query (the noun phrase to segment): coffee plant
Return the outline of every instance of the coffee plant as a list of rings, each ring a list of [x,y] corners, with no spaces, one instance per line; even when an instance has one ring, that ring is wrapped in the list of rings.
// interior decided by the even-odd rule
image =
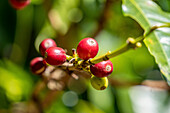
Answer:
[[[170,110],[168,106],[170,105],[169,99],[170,83],[170,0],[79,0],[9,0],[7,1],[0,1],[0,6],[2,3],[2,8],[0,11],[0,27],[0,37],[2,37],[0,45],[0,57],[3,59],[0,59],[0,113],[66,113],[157,113],[168,113]],[[12,14],[9,19],[8,14]]]

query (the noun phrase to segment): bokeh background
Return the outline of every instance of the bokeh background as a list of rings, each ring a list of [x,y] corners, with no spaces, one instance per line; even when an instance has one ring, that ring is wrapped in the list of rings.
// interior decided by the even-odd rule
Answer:
[[[25,108],[29,105],[32,93],[37,84],[42,78],[33,74],[32,74],[29,68],[29,64],[32,59],[40,55],[38,49],[40,42],[46,38],[53,38],[56,42],[58,46],[67,50],[67,53],[71,55],[72,48],[76,48],[80,40],[87,37],[92,37],[96,39],[100,47],[97,57],[103,54],[110,50],[115,50],[125,43],[128,37],[137,37],[143,34],[143,31],[139,24],[129,17],[124,17],[122,11],[121,4],[121,0],[32,0],[30,5],[21,10],[17,10],[13,9],[7,0],[0,0],[0,113],[27,113]],[[110,85],[105,91],[98,91],[92,88],[88,80],[84,80],[83,76],[80,80],[70,79],[66,89],[59,93],[56,98],[54,98],[52,103],[43,111],[46,113],[170,113],[170,97],[169,92],[165,90],[155,89],[149,87],[138,85],[128,87],[128,83],[136,83],[146,80],[162,80],[161,74],[157,65],[153,57],[149,53],[144,44],[141,49],[131,50],[121,55],[111,59],[114,67],[114,71],[109,77],[127,84],[122,86],[116,85],[117,86]],[[165,11],[170,12],[170,0],[153,0]],[[39,95],[43,98],[47,93],[49,89],[45,88]],[[35,109],[33,104],[29,109]],[[107,2],[107,9],[105,6]]]

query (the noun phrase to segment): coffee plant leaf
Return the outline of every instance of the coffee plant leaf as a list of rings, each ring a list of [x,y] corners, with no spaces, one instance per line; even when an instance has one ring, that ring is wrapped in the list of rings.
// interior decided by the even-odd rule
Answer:
[[[128,16],[132,18],[139,23],[142,28],[144,29],[145,33],[145,34],[154,26],[159,26],[163,25],[170,24],[170,13],[166,12],[163,11],[156,3],[151,0],[123,0],[122,9],[125,16]],[[150,35],[145,38],[144,42],[148,49],[150,53],[150,54],[154,56],[155,60],[159,67],[161,71],[168,83],[170,86],[170,27],[162,27],[164,28],[159,28],[153,31]]]

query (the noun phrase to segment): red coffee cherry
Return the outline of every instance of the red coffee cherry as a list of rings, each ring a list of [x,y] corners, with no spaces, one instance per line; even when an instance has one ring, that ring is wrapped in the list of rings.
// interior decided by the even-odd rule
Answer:
[[[42,56],[46,55],[45,54],[46,49],[48,49],[50,47],[56,47],[57,46],[55,41],[52,39],[48,38],[44,40],[43,40],[40,45],[39,48],[39,50]]]
[[[113,65],[111,61],[109,60],[105,61],[103,61],[98,63],[94,65],[91,65],[90,67],[91,73],[97,77],[106,77],[110,75],[112,73],[113,69]]]
[[[51,47],[47,49],[45,53],[45,59],[48,64],[53,65],[59,65],[63,64],[66,60],[66,54],[64,50],[62,48],[58,47]]]
[[[14,7],[16,9],[21,9],[25,7],[29,4],[30,4],[30,0],[9,0],[10,4],[11,2],[12,7]]]
[[[45,70],[46,69],[46,65],[44,64],[43,59],[42,57],[37,57],[33,59],[32,59],[30,63],[30,67],[32,72],[33,73],[37,75],[38,75],[42,74]]]
[[[92,38],[86,38],[82,40],[81,40],[78,45],[77,48],[77,53],[80,58],[84,60],[88,60],[89,58],[93,58],[97,55],[99,48],[97,41]]]

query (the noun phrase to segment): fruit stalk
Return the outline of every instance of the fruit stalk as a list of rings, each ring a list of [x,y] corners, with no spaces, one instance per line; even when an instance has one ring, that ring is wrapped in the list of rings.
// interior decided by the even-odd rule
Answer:
[[[91,59],[87,61],[86,62],[86,63],[91,65],[94,64],[98,63],[104,60],[107,60],[114,57],[119,55],[131,49],[139,48],[138,47],[138,45],[141,41],[142,43],[144,39],[148,36],[155,30],[159,28],[168,27],[170,27],[170,23],[166,23],[166,24],[158,26],[154,26],[146,33],[142,36],[135,38],[137,39],[129,38],[127,39],[127,43],[118,49],[114,51],[110,52],[110,51],[108,52],[104,55]]]
[[[125,45],[118,49],[114,51],[110,52],[108,52],[104,55],[100,56],[96,58],[94,58],[88,61],[89,63],[94,64],[99,63],[99,62],[107,60],[120,54],[125,52],[130,49],[128,45],[129,44],[125,44]]]

